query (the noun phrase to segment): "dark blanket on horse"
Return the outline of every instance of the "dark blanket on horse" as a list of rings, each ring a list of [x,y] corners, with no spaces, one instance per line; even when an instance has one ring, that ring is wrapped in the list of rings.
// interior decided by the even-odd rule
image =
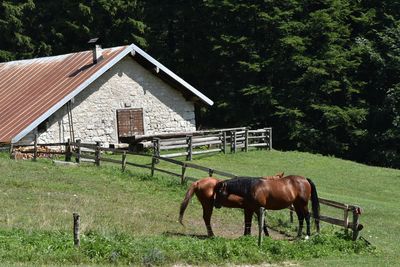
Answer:
[[[223,181],[226,187],[226,192],[229,194],[234,194],[242,197],[247,199],[252,197],[251,195],[253,186],[260,182],[261,179],[259,178],[237,177],[239,178],[235,178]]]

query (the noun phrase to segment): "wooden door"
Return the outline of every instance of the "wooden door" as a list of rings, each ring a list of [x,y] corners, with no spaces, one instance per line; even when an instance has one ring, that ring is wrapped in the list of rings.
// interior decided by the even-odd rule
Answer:
[[[118,133],[118,137],[130,137],[136,135],[143,135],[144,133],[143,116],[143,109],[141,108],[133,108],[131,109],[123,109],[117,110],[117,117]]]

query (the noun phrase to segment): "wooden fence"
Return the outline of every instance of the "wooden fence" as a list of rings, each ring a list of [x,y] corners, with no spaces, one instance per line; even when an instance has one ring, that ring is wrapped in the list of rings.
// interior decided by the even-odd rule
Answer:
[[[272,128],[268,128],[255,130],[251,130],[243,128],[239,128],[239,130],[227,130],[204,132],[203,135],[188,135],[184,137],[156,138],[153,139],[153,146],[154,156],[159,157],[170,158],[182,156],[186,156],[186,160],[191,161],[193,156],[201,154],[222,152],[226,153],[229,148],[231,153],[235,153],[240,149],[243,151],[247,152],[249,148],[253,147],[269,149],[272,149]],[[169,153],[164,153],[165,151],[169,151]],[[176,150],[172,152],[171,150]]]
[[[21,150],[20,153],[28,153],[33,155],[32,159],[35,160],[39,155],[43,153],[47,155],[65,155],[65,161],[70,162],[74,156],[77,163],[86,162],[91,162],[98,166],[103,162],[108,162],[120,165],[123,172],[127,166],[131,166],[149,169],[152,176],[157,171],[180,178],[182,185],[189,180],[196,180],[196,178],[187,176],[187,169],[191,168],[205,172],[209,176],[217,175],[218,177],[234,178],[238,176],[236,175],[187,162],[184,162],[163,156],[136,153],[120,149],[109,148],[101,147],[100,141],[95,144],[85,144],[78,140],[75,142],[57,143],[47,144],[38,144],[36,141],[30,149]],[[320,221],[343,227],[347,233],[349,229],[352,230],[353,241],[357,239],[359,231],[363,229],[363,225],[359,221],[362,209],[358,206],[341,203],[323,198],[318,198],[321,204],[343,211],[343,218],[337,218],[326,215],[321,211]],[[181,171],[178,173],[156,167],[159,161],[164,161],[180,167]],[[127,155],[132,155],[146,157],[150,159],[152,163],[146,164],[140,164],[133,162],[127,161]],[[121,159],[108,158],[104,156],[106,151],[115,155],[120,155]],[[57,147],[61,150],[57,151],[46,150],[43,152],[40,148],[43,147]],[[290,213],[290,220],[293,221],[293,211],[291,208]],[[19,148],[17,146],[11,149],[14,150]],[[19,146],[23,148],[28,146]]]

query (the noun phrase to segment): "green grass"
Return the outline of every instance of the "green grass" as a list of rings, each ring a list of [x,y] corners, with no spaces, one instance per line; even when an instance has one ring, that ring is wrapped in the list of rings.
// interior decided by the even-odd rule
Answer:
[[[89,231],[81,237],[82,246],[78,249],[72,246],[71,236],[64,232],[55,232],[11,230],[12,231],[0,231],[1,242],[0,259],[3,263],[12,262],[29,262],[33,264],[52,264],[56,263],[71,264],[103,264],[112,263],[127,264],[162,265],[176,263],[180,263],[200,265],[205,263],[218,265],[231,263],[242,264],[258,264],[266,261],[278,262],[283,259],[292,261],[297,260],[305,260],[316,257],[350,255],[356,255],[374,252],[370,249],[366,248],[364,242],[353,242],[340,235],[332,236],[322,235],[313,237],[310,241],[299,240],[294,242],[266,239],[259,248],[253,237],[242,237],[238,239],[213,238],[209,239],[195,239],[191,237],[165,235],[142,237],[134,237],[129,235],[117,233],[107,234]]]
[[[363,241],[353,242],[343,237],[340,228],[322,223],[322,235],[313,237],[310,242],[265,239],[262,247],[258,249],[256,236],[245,238],[241,237],[242,232],[243,216],[240,210],[225,209],[215,210],[213,217],[214,231],[219,238],[209,239],[199,238],[206,233],[198,200],[191,201],[184,218],[186,227],[182,227],[177,221],[179,207],[187,187],[179,184],[179,178],[159,175],[149,177],[149,170],[130,167],[122,174],[119,167],[107,164],[98,168],[88,165],[76,167],[55,166],[49,160],[29,161],[10,161],[5,154],[0,154],[0,207],[3,215],[0,219],[0,262],[19,265],[32,263],[45,265],[74,264],[108,265],[112,263],[142,265],[184,263],[199,265],[219,264],[256,264],[264,262],[294,262],[303,265],[348,266],[397,265],[400,259],[397,254],[400,238],[399,215],[396,211],[400,187],[399,183],[400,171],[367,166],[334,158],[297,152],[261,151],[245,153],[196,157],[193,163],[240,175],[253,176],[264,176],[283,171],[287,174],[297,174],[309,177],[316,183],[320,196],[341,202],[359,205],[365,209],[360,221],[364,226],[361,236],[373,244],[369,248]],[[79,250],[72,247],[72,214],[76,210],[81,216],[82,245]],[[287,224],[288,212],[269,212],[268,219],[272,224],[283,221]],[[179,173],[181,169],[176,166],[163,162],[159,165]],[[191,170],[188,175],[198,178],[206,176],[203,172]],[[131,157],[135,162],[150,163],[146,158]],[[296,223],[287,228],[287,233],[294,233]]]

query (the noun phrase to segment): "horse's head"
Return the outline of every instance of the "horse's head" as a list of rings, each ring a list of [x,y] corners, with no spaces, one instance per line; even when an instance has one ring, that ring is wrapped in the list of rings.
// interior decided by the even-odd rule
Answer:
[[[228,195],[226,182],[222,181],[217,183],[214,189],[214,207],[219,208],[223,207],[222,206],[222,200],[227,198]]]

